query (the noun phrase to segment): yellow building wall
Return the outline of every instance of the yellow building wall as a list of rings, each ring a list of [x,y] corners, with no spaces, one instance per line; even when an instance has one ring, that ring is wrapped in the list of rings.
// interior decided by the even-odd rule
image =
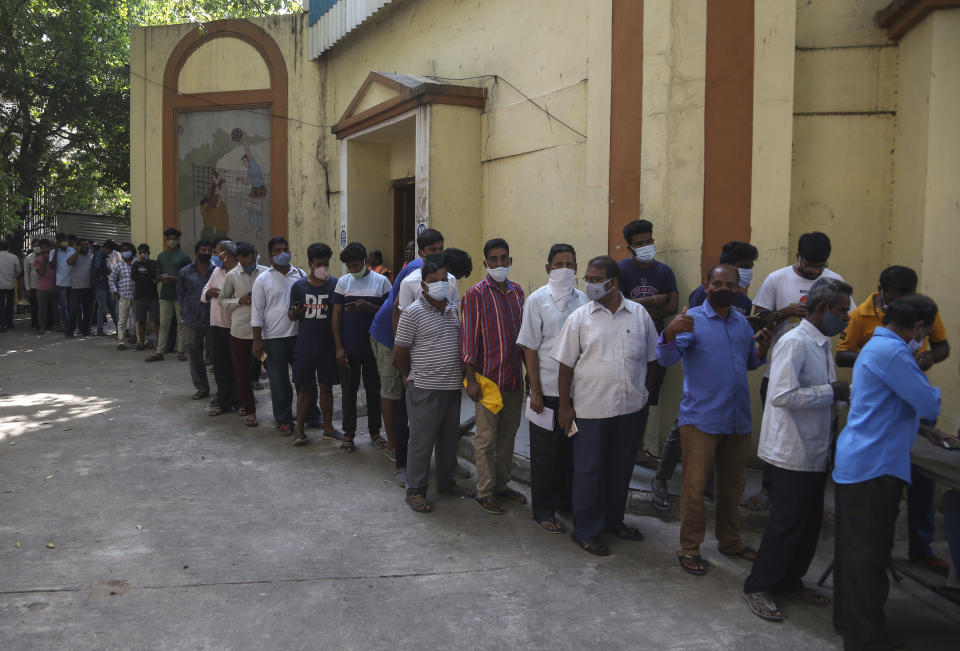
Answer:
[[[348,233],[348,242],[357,241],[365,245],[367,250],[376,249],[383,251],[392,251],[393,204],[391,190],[390,165],[390,143],[352,141],[346,142],[349,149],[347,159],[349,183],[347,189],[349,204],[353,212]],[[291,237],[294,241],[303,242],[308,241]]]
[[[204,43],[193,52],[181,70],[179,88],[181,93],[196,93],[239,90],[266,89],[270,87],[269,71],[262,57],[252,45],[238,39],[218,38]]]

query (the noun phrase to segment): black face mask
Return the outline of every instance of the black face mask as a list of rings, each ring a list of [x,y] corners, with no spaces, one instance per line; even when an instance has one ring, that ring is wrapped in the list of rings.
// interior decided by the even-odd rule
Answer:
[[[738,294],[737,291],[726,289],[722,289],[720,290],[710,290],[708,293],[708,298],[711,305],[715,308],[727,308],[734,304]]]
[[[209,264],[212,256],[210,253],[202,253],[197,255],[197,261],[202,264]]]

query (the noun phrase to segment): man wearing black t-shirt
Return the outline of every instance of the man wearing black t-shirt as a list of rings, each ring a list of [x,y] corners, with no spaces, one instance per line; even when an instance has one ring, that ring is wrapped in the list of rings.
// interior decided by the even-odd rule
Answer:
[[[138,246],[138,255],[131,268],[131,277],[134,283],[134,312],[136,317],[137,343],[135,350],[140,351],[145,349],[146,325],[148,312],[153,326],[155,337],[159,337],[159,300],[157,286],[159,279],[158,263],[150,258],[150,250],[148,245],[144,243]]]
[[[332,328],[332,309],[331,299],[339,279],[329,274],[329,261],[332,254],[331,248],[326,243],[315,243],[308,246],[309,275],[292,286],[288,316],[292,321],[300,321],[293,366],[294,380],[297,390],[297,418],[295,442],[305,442],[304,421],[312,401],[315,380],[318,386],[319,406],[323,421],[324,436],[342,441],[344,436],[333,427],[333,401],[332,386],[340,383],[339,368],[336,357],[336,348]]]

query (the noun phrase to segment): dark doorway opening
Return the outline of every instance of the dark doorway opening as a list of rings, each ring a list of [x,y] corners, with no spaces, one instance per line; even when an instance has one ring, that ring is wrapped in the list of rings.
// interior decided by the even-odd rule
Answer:
[[[405,261],[404,256],[405,247],[408,242],[415,239],[415,187],[414,178],[406,178],[393,181],[393,250],[392,269],[395,273],[399,272]]]

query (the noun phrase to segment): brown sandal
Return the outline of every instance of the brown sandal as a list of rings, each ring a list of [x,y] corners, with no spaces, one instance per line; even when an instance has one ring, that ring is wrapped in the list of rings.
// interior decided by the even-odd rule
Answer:
[[[426,500],[425,496],[414,493],[408,493],[405,500],[407,505],[413,510],[419,513],[428,513],[432,511],[433,507],[432,503]]]
[[[258,423],[255,415],[251,415],[246,416],[246,421],[245,423],[247,427],[257,427]]]

